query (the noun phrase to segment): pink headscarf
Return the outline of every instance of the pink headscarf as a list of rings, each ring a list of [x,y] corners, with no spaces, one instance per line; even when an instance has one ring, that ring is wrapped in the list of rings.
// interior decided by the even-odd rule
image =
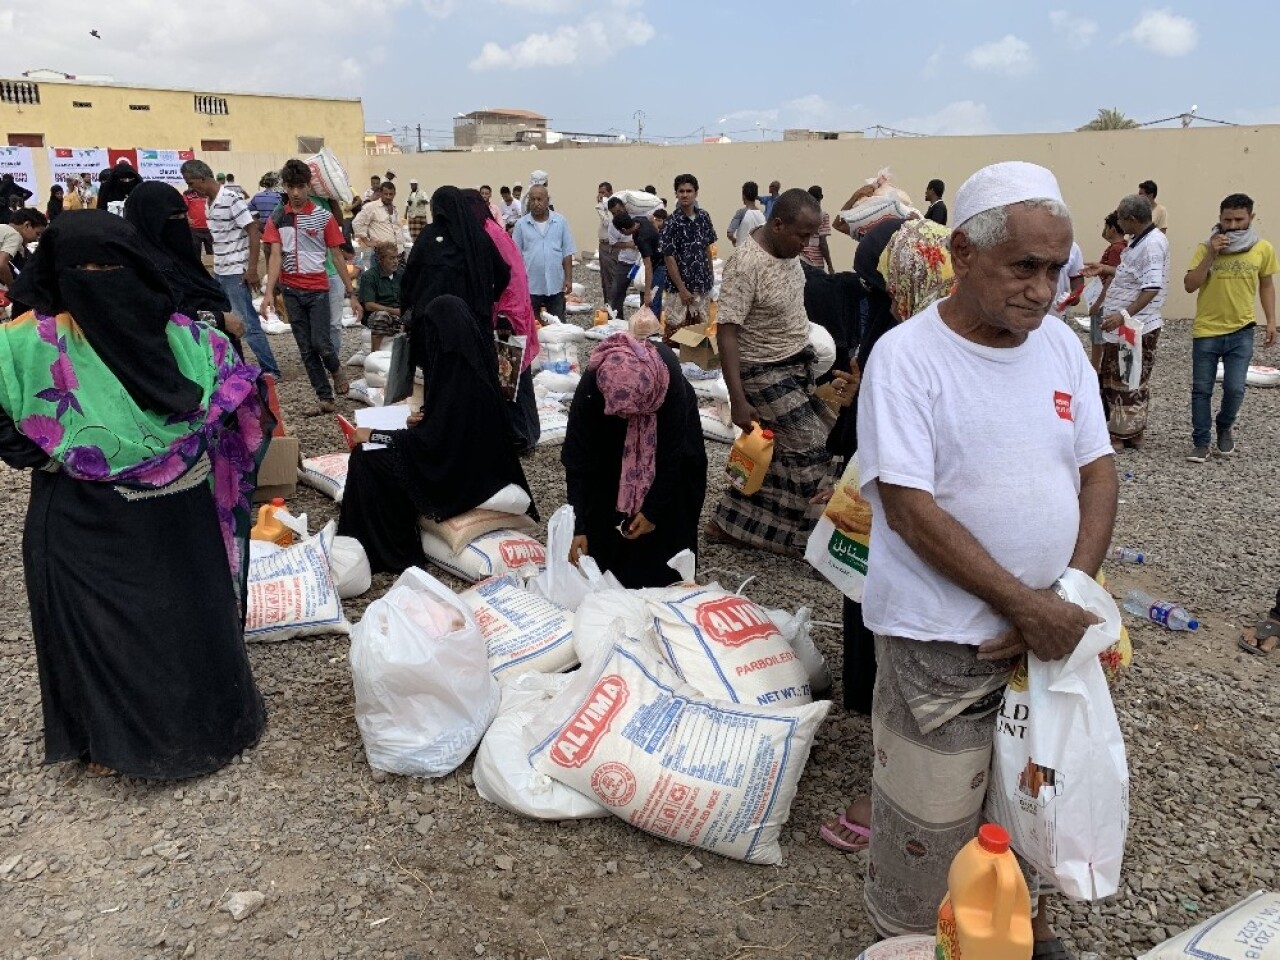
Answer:
[[[510,271],[510,281],[494,306],[493,320],[496,324],[498,313],[504,313],[510,319],[514,333],[526,337],[526,346],[521,370],[527,369],[539,352],[538,325],[534,316],[530,297],[526,270],[522,256],[512,239],[496,221],[486,218],[483,225],[486,233],[493,242]]]
[[[639,513],[656,476],[657,430],[657,413],[665,399],[670,377],[667,365],[651,342],[638,340],[629,333],[618,333],[606,339],[592,353],[588,366],[596,375],[596,381],[605,402],[605,414],[627,418],[627,425],[617,503],[617,510],[630,518]]]

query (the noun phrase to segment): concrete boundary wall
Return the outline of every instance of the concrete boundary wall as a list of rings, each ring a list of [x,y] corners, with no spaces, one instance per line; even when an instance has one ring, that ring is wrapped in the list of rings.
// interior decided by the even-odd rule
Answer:
[[[752,142],[664,147],[641,146],[485,153],[443,153],[342,157],[357,191],[367,187],[369,175],[394,169],[402,196],[415,176],[428,191],[444,183],[472,186],[525,183],[534,168],[549,172],[553,204],[569,219],[579,249],[595,248],[597,219],[593,209],[598,181],[609,180],[617,189],[641,187],[650,182],[674,204],[672,180],[677,173],[694,172],[701,184],[700,200],[722,235],[739,201],[741,182],[752,178],[764,188],[774,177],[788,187],[821,184],[825,192],[824,208],[834,213],[861,182],[888,165],[896,183],[922,204],[924,185],[935,176],[945,180],[949,204],[962,181],[982,165],[1002,160],[1019,159],[1040,163],[1056,171],[1075,219],[1076,237],[1089,261],[1098,258],[1105,246],[1100,236],[1103,217],[1144,178],[1159,183],[1159,198],[1169,210],[1172,282],[1165,312],[1168,317],[1190,317],[1194,300],[1182,291],[1181,280],[1197,242],[1205,238],[1217,217],[1218,202],[1229,193],[1246,192],[1256,200],[1260,232],[1280,242],[1280,213],[1270,213],[1280,202],[1274,185],[1280,165],[1280,125],[1263,126],[970,137],[904,138],[806,142]],[[222,153],[205,157],[217,169],[230,170],[251,193],[263,171],[278,167],[286,157],[269,154]],[[841,234],[831,239],[833,259],[839,270],[851,266],[853,243]],[[37,155],[37,173],[47,185],[47,162]]]

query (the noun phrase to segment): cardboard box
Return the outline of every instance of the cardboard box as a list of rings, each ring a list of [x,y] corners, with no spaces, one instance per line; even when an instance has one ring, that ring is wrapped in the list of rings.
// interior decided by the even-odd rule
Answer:
[[[298,469],[300,464],[300,442],[297,437],[285,436],[273,438],[259,469],[258,484],[253,497],[253,503],[262,503],[275,498],[288,499],[296,495]]]
[[[719,367],[718,345],[714,330],[708,332],[709,324],[696,324],[680,328],[669,338],[679,346],[679,359],[681,363],[693,363],[704,369],[715,369]]]

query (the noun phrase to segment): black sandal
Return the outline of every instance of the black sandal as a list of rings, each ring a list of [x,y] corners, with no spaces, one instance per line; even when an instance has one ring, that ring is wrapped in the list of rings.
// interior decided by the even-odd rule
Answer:
[[[1061,940],[1057,938],[1035,941],[1031,960],[1074,960],[1067,950]]]
[[[1272,645],[1271,649],[1263,649],[1262,646],[1267,640],[1280,639],[1280,624],[1269,618],[1252,627],[1252,644],[1247,632],[1238,639],[1238,646],[1251,655],[1265,657],[1275,651],[1276,647]]]

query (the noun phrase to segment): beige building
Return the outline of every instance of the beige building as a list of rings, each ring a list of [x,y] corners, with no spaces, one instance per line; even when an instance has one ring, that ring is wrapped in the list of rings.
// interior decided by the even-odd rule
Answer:
[[[16,78],[0,78],[0,120],[9,146],[192,149],[200,153],[224,152],[311,153],[325,146],[340,154],[361,154],[365,150],[363,110],[360,99],[311,97],[131,86],[103,80],[88,80],[40,69]]]
[[[454,144],[456,148],[493,147],[526,142],[545,142],[547,134],[547,118],[534,112],[521,109],[494,109],[487,108],[454,118]]]

